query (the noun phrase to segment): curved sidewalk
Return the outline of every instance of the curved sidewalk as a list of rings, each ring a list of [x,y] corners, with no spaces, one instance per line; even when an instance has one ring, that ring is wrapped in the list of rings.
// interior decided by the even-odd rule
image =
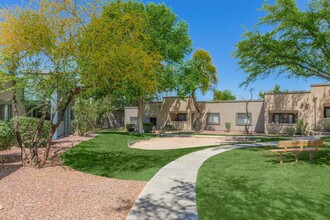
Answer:
[[[277,144],[273,142],[271,143],[243,144],[228,145],[210,148],[194,152],[181,157],[165,166],[152,178],[139,196],[132,208],[126,219],[129,220],[167,220],[178,219],[197,220],[198,218],[196,203],[196,196],[195,192],[196,188],[196,182],[198,171],[204,161],[213,156],[230,150],[242,148],[268,146]]]

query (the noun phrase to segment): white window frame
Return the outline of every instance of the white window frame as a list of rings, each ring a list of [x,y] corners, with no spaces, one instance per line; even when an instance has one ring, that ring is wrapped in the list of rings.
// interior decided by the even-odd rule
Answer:
[[[215,113],[211,112],[207,114],[207,124],[210,125],[220,125],[221,122],[220,113]],[[212,119],[213,117],[214,119],[215,114],[218,118],[218,121],[216,122],[212,121],[214,122],[210,122],[209,120],[211,115],[213,115]]]
[[[130,117],[130,119],[129,123],[131,124],[135,124],[137,127],[138,123],[138,117]],[[136,123],[133,122],[133,119],[136,120]]]
[[[247,125],[251,126],[252,124],[252,113],[248,113],[250,117],[249,118],[249,122],[247,123],[246,121],[242,123],[240,122],[239,121],[239,115],[243,115],[243,113],[246,117],[247,113],[239,112],[240,113],[236,113],[236,125],[239,126],[243,126]],[[242,120],[247,120],[247,118],[246,118]]]

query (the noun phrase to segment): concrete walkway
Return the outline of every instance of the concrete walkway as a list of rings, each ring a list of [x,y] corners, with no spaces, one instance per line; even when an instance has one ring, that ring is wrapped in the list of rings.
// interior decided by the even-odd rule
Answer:
[[[196,203],[196,181],[198,171],[204,161],[213,156],[230,150],[242,148],[276,145],[276,142],[270,143],[244,144],[229,145],[210,148],[191,153],[175,160],[164,167],[152,178],[139,196],[126,219],[129,220],[167,220],[178,219],[197,220],[198,218]]]

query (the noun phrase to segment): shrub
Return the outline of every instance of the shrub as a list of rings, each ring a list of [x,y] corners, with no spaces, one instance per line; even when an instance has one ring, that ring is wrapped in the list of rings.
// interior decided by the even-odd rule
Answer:
[[[330,122],[324,122],[323,125],[323,129],[324,131],[328,131],[329,133],[330,129]]]
[[[173,130],[173,125],[171,124],[166,124],[164,127],[165,132],[166,131],[170,131]]]
[[[228,133],[231,129],[231,124],[232,123],[228,122],[226,123],[225,124],[226,130]]]
[[[295,127],[291,126],[286,128],[286,133],[287,133],[292,136],[295,134]]]
[[[2,156],[0,156],[0,164],[4,165],[6,161],[4,157]]]
[[[19,128],[25,147],[31,147],[32,138],[38,126],[40,120],[39,118],[29,117],[20,116],[19,119],[20,124]],[[40,134],[38,143],[37,144],[38,147],[45,147],[45,146],[50,129],[50,125],[49,121],[45,120],[44,123],[43,127]],[[15,119],[13,118],[10,122],[12,129],[14,126]]]
[[[134,124],[126,124],[126,129],[128,132],[132,132],[135,131],[136,127],[136,125]]]
[[[86,133],[95,129],[95,124],[97,117],[98,119],[97,108],[99,107],[88,99],[79,98],[75,103],[73,107],[73,112],[74,118],[71,123],[78,135],[82,136],[86,134]]]
[[[14,144],[13,142],[14,136],[10,126],[9,123],[8,123],[4,121],[0,121],[0,150],[4,150],[8,149]]]
[[[308,123],[303,121],[304,120],[298,120],[296,127],[296,134],[301,135],[307,135],[309,130],[308,126],[310,125]]]
[[[143,123],[143,129],[145,133],[151,133],[153,129],[153,124],[151,123]]]

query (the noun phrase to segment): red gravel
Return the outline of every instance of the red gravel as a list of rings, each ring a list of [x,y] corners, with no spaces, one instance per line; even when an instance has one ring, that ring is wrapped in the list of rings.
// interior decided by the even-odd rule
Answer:
[[[0,155],[5,155],[7,162],[5,165],[0,165],[0,204],[3,208],[0,212],[0,219],[6,220],[25,219],[33,220],[60,219],[124,219],[128,213],[135,200],[146,184],[146,182],[138,181],[130,181],[106,178],[87,174],[76,171],[60,163],[58,157],[59,154],[75,144],[90,138],[73,136],[56,141],[52,150],[52,158],[45,168],[41,169],[25,168],[21,167],[19,160],[19,148],[13,148],[8,151],[1,151]]]

